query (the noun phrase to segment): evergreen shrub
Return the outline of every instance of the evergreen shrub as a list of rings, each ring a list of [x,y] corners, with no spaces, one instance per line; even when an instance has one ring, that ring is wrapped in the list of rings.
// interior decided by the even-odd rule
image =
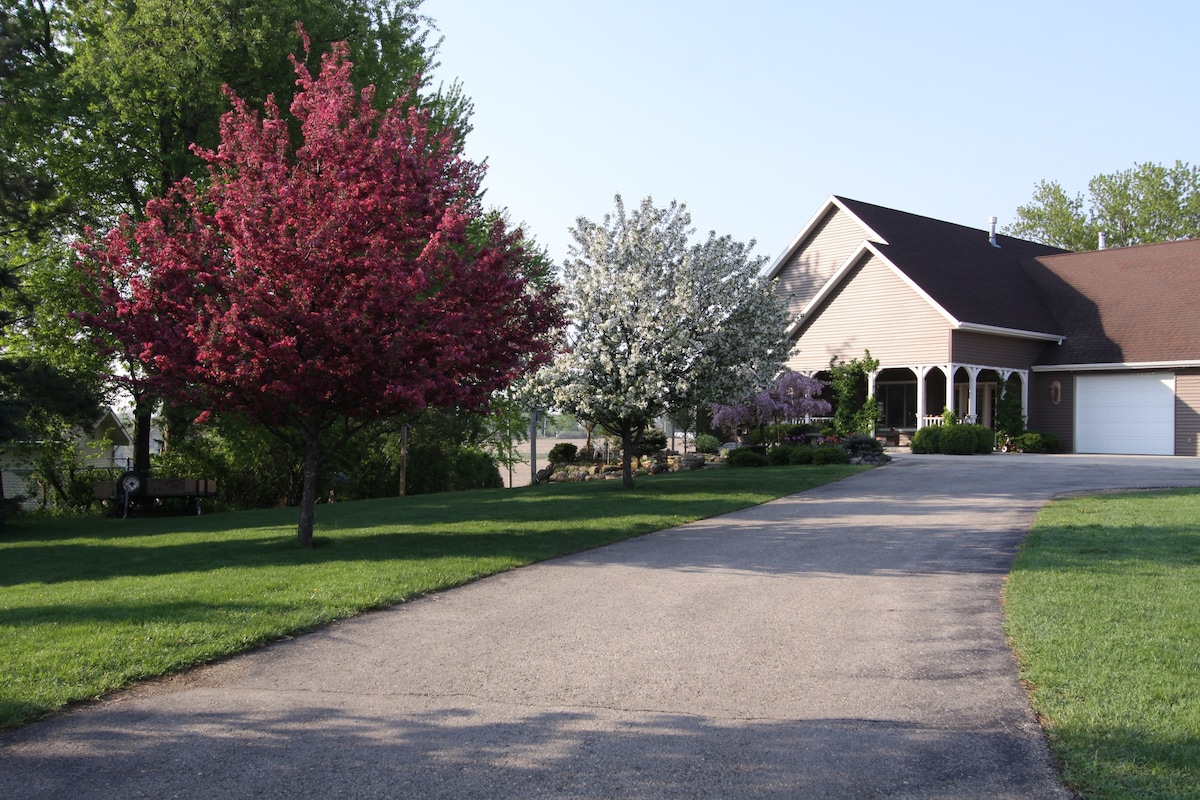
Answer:
[[[554,445],[549,452],[548,459],[551,464],[567,464],[575,462],[578,456],[578,447],[572,443],[566,442],[559,442]]]
[[[768,464],[771,466],[781,466],[789,464],[791,453],[794,448],[787,445],[780,445],[770,449],[767,454]]]
[[[940,452],[942,430],[944,426],[931,425],[917,430],[912,437],[910,443],[911,449],[914,454],[931,454]]]
[[[842,445],[846,450],[851,458],[875,459],[883,455],[883,445],[872,436],[860,433],[849,436],[842,441]]]
[[[451,489],[455,491],[477,489],[504,488],[504,482],[495,459],[491,454],[477,450],[463,448],[456,453],[451,474]]]
[[[975,453],[980,454],[991,454],[995,449],[995,445],[996,437],[994,432],[987,426],[980,424],[967,425],[974,433],[976,437],[976,444]]]
[[[949,455],[969,455],[977,452],[978,444],[978,437],[972,425],[960,425],[944,425],[940,438],[940,452]]]
[[[850,456],[846,449],[840,445],[832,444],[826,444],[816,448],[813,452],[813,464],[817,465],[834,464],[847,464],[850,460]]]
[[[1058,452],[1060,445],[1058,437],[1053,434],[1036,432],[1028,432],[1017,438],[1021,452],[1030,453],[1053,453]]]
[[[766,457],[752,449],[748,448],[739,448],[729,452],[725,459],[726,466],[735,468],[764,466],[767,462]]]
[[[814,449],[808,446],[802,446],[793,447],[789,455],[789,464],[796,465],[805,465],[812,464],[814,460]]]

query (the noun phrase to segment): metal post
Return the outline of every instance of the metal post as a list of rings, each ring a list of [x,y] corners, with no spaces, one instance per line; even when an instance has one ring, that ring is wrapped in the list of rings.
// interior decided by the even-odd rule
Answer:
[[[531,410],[530,425],[530,453],[531,475],[531,485],[537,484],[537,431],[541,410],[536,408]]]

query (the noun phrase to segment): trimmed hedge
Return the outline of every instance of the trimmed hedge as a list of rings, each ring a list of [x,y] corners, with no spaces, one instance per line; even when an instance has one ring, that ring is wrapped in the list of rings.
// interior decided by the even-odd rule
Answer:
[[[813,452],[813,464],[817,465],[834,464],[845,464],[850,462],[850,456],[846,449],[839,445],[833,444],[827,444],[816,448]]]
[[[994,431],[986,426],[979,424],[966,426],[974,431],[976,438],[976,447],[975,452],[978,454],[991,454],[995,449],[996,437]]]
[[[778,466],[787,465],[791,463],[790,459],[792,451],[796,448],[786,445],[779,445],[770,449],[767,454],[767,461],[770,466]]]
[[[1022,452],[1029,453],[1053,453],[1058,452],[1060,445],[1058,437],[1053,434],[1034,432],[1028,432],[1015,439]]]
[[[806,446],[799,446],[791,449],[788,463],[792,465],[808,465],[813,463],[814,459],[814,452],[813,448]]]
[[[917,430],[912,437],[910,444],[913,454],[931,454],[940,452],[941,442],[941,434],[944,426],[932,425]]]
[[[736,468],[765,466],[767,463],[767,458],[763,455],[750,448],[739,448],[729,452],[725,460],[726,466]]]
[[[548,459],[551,464],[567,464],[575,462],[578,456],[578,447],[574,444],[567,442],[558,442],[549,451]]]
[[[916,431],[911,440],[912,453],[922,454],[937,453],[952,455],[991,454],[995,447],[995,433],[986,426],[978,424],[949,424],[951,425],[929,426]]]

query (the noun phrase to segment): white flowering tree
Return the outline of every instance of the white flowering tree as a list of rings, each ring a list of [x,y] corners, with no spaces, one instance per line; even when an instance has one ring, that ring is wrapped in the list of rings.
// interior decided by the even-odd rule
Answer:
[[[620,437],[624,454],[623,485],[633,486],[631,457],[634,435],[659,416],[697,405],[740,398],[772,381],[786,355],[786,307],[771,284],[759,275],[764,260],[751,257],[752,242],[746,245],[712,234],[702,243],[690,245],[691,221],[683,203],[657,209],[649,197],[628,213],[619,194],[615,211],[598,224],[580,217],[571,233],[575,240],[563,270],[564,293],[570,325],[565,349],[535,378],[544,402]]]

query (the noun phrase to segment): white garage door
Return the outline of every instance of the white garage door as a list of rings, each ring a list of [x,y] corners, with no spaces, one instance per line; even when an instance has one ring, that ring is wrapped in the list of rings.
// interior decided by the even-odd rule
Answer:
[[[1173,374],[1156,373],[1152,374],[1077,376],[1076,381],[1076,451],[1082,453],[1174,455],[1175,380]]]

